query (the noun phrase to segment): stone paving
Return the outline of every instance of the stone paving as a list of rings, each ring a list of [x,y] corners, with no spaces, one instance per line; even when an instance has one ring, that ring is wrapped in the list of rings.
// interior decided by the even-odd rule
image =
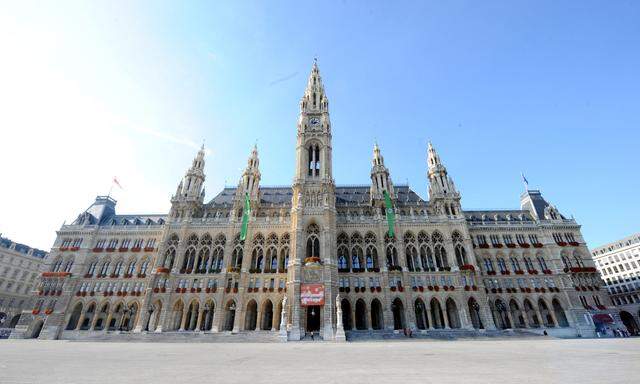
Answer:
[[[511,383],[630,383],[640,381],[640,338],[614,339],[573,339],[531,338],[533,339],[436,341],[416,340],[338,344],[334,343],[306,342],[279,344],[225,343],[203,344],[173,343],[114,343],[23,340],[0,340],[0,383],[231,383]]]

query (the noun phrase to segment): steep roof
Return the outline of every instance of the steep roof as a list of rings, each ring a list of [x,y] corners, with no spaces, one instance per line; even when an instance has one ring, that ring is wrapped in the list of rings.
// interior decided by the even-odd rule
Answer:
[[[366,185],[356,185],[352,186],[336,186],[336,206],[349,206],[368,205],[370,201],[370,186]],[[260,186],[260,202],[264,205],[269,205],[290,206],[293,192],[291,187],[283,186]],[[408,186],[401,186],[394,186],[394,191],[399,205],[410,204],[414,205],[427,203],[422,199]],[[232,205],[236,191],[236,187],[226,187],[206,205],[211,207]]]
[[[47,252],[36,248],[33,248],[24,244],[16,243],[9,239],[4,237],[0,237],[0,247],[4,248],[11,249],[13,243],[14,247],[13,249],[17,252],[25,254],[29,254],[30,250],[32,252],[31,256],[43,259],[47,256]]]

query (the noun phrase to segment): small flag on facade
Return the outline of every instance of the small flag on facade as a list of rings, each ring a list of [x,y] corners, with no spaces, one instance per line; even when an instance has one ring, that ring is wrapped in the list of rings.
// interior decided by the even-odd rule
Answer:
[[[389,229],[388,230],[389,237],[395,237],[395,214],[393,208],[391,199],[387,191],[384,189],[383,193],[385,201],[385,211],[387,219]]]
[[[240,236],[240,240],[243,241],[246,239],[247,230],[251,209],[248,193],[245,193],[245,199],[243,212],[242,223],[241,231]]]

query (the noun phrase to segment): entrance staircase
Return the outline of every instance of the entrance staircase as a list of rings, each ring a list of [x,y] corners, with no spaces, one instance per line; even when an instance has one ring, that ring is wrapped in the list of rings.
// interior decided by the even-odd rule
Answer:
[[[424,339],[443,340],[497,338],[518,338],[541,337],[539,333],[519,329],[513,330],[476,330],[454,329],[435,329],[424,331],[417,331],[412,334],[412,339]],[[385,330],[352,330],[345,331],[347,340],[351,342],[367,341],[402,340],[409,340],[410,338],[404,335],[403,331]]]
[[[73,332],[65,331],[60,339],[74,341],[129,342],[162,342],[169,343],[173,342],[180,343],[211,343],[228,342],[235,343],[239,342],[254,343],[269,343],[280,342],[279,336],[279,332],[265,331],[242,331],[234,333],[226,331],[224,332],[198,332],[186,331],[182,332],[140,333],[124,332],[120,333],[116,331],[102,332]]]

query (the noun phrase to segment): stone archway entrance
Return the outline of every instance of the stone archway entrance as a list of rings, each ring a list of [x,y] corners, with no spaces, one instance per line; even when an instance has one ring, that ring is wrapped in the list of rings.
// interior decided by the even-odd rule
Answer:
[[[631,335],[636,335],[639,333],[639,329],[637,323],[633,317],[629,312],[625,311],[621,311],[620,313],[620,317],[623,323]]]
[[[306,309],[306,332],[318,332],[320,329],[320,322],[321,306],[307,306]]]
[[[397,297],[392,303],[391,307],[393,315],[394,323],[394,330],[400,330],[405,328],[404,307],[402,301]]]

